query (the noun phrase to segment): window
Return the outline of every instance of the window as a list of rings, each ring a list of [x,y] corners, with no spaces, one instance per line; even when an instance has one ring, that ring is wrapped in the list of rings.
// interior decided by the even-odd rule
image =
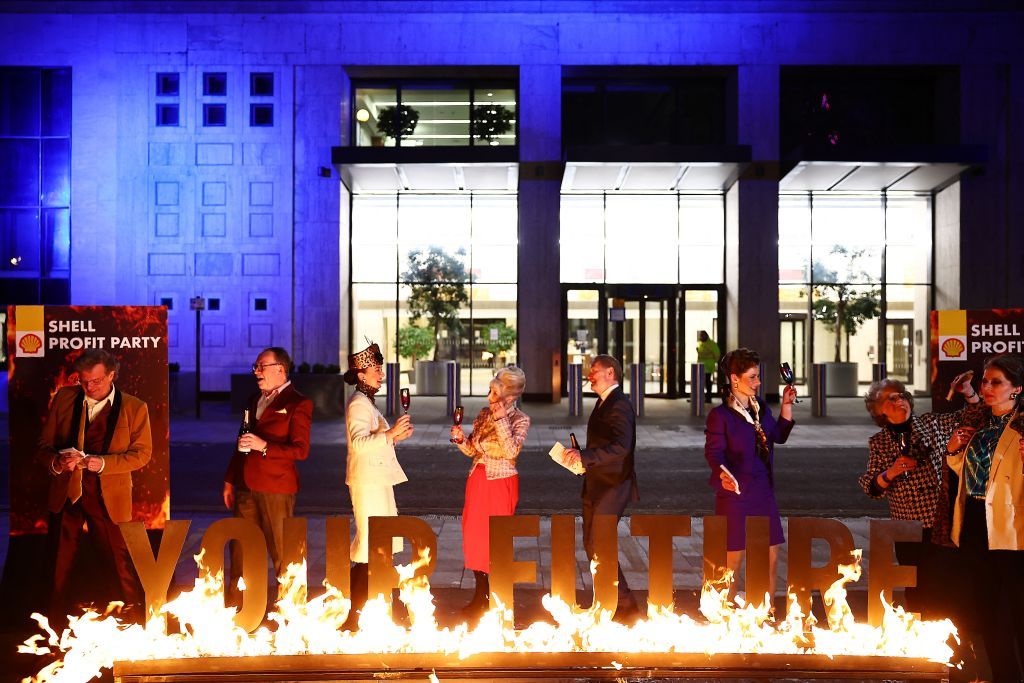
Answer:
[[[168,311],[173,310],[174,306],[174,302],[172,297],[160,297],[160,305],[166,307]]]
[[[267,298],[263,297],[258,297],[254,299],[254,311],[268,311],[268,302]]]
[[[516,91],[513,83],[411,81],[395,84],[368,84],[355,86],[353,100],[354,142],[355,146],[459,146],[482,145],[516,145],[517,115]]]
[[[207,299],[207,310],[212,311],[219,311],[221,308],[221,299],[219,298],[212,297]]]
[[[180,88],[180,77],[178,73],[174,72],[167,73],[156,73],[156,94],[159,96],[178,96]]]
[[[218,127],[226,125],[226,104],[203,104],[203,125],[207,127]]]
[[[250,127],[268,127],[273,126],[274,120],[274,111],[273,104],[258,104],[254,103],[250,105]]]
[[[223,72],[209,72],[203,74],[203,96],[227,96],[227,74]]]
[[[156,106],[156,125],[162,127],[174,127],[179,125],[179,105],[176,103],[172,104],[158,103]]]
[[[250,74],[250,96],[274,96],[274,74],[266,72],[254,72]]]

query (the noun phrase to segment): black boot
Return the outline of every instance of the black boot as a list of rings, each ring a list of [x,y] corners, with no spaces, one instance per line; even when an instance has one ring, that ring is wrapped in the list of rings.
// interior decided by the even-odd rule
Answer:
[[[353,563],[350,570],[350,596],[351,606],[349,614],[342,628],[347,631],[354,631],[358,629],[359,614],[362,610],[366,602],[368,593],[368,563]]]
[[[488,573],[482,571],[474,570],[475,586],[474,594],[470,602],[461,611],[461,615],[466,623],[475,622],[488,610],[490,605],[489,582]]]

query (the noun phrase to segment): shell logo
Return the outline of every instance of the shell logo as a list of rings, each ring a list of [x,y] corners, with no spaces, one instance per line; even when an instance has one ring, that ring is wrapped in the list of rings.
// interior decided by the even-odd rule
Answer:
[[[965,349],[964,343],[960,340],[956,338],[949,338],[942,344],[941,349],[945,356],[951,358],[959,358]]]
[[[19,347],[21,351],[27,354],[34,354],[38,352],[42,345],[42,340],[36,334],[28,333],[21,338],[19,342]]]

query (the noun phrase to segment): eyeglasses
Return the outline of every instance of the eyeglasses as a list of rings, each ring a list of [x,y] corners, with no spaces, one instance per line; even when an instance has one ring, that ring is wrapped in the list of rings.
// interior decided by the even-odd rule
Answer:
[[[898,393],[894,393],[887,396],[882,399],[891,403],[895,403],[908,400],[903,394]]]
[[[255,363],[251,366],[254,373],[258,371],[262,372],[266,371],[266,368],[283,364],[279,362],[275,362],[271,363]]]

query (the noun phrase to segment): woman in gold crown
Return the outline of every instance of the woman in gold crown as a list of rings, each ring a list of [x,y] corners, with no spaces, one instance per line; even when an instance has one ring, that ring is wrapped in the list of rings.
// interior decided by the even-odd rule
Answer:
[[[393,487],[408,480],[397,459],[394,445],[409,438],[414,432],[410,416],[402,415],[392,427],[376,407],[373,399],[384,380],[383,357],[376,343],[349,357],[349,367],[344,376],[345,382],[356,387],[346,406],[347,451],[346,482],[349,488],[356,525],[356,534],[350,549],[352,564],[350,585],[351,609],[345,628],[352,631],[357,623],[357,611],[362,609],[367,597],[368,585],[368,526],[370,517],[394,516],[398,514]],[[395,539],[396,551],[401,549],[401,539]]]

